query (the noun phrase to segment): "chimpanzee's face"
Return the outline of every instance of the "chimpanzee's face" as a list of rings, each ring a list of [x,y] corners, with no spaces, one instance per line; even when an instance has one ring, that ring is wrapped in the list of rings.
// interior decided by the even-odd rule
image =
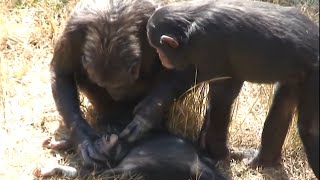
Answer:
[[[98,85],[106,89],[112,97],[113,99],[118,100],[125,98],[132,88],[139,76],[141,60],[141,51],[139,42],[138,37],[133,34],[126,34],[122,36],[109,36],[109,40],[106,36],[102,36],[93,28],[87,32],[87,39],[83,49],[84,54],[82,57],[82,64],[88,75],[91,80]]]

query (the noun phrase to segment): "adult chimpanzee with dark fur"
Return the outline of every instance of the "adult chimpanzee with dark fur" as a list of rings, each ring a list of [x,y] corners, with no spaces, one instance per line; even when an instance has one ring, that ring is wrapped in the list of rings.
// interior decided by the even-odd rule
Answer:
[[[66,126],[72,131],[71,136],[74,146],[83,159],[84,164],[90,166],[102,164],[107,160],[113,159],[117,161],[126,149],[122,148],[126,143],[133,142],[151,129],[161,125],[161,121],[173,100],[191,86],[193,82],[193,70],[187,71],[182,73],[162,68],[156,52],[149,44],[146,35],[146,24],[148,19],[155,10],[155,4],[148,0],[115,0],[105,1],[93,0],[80,2],[75,8],[71,15],[61,36],[55,46],[53,58],[51,63],[53,96],[58,110],[61,115]],[[106,147],[102,150],[98,144],[101,137],[97,130],[92,128],[84,118],[79,106],[79,95],[80,91],[86,95],[100,116],[98,124],[111,124],[131,122],[120,134],[120,141],[113,143],[114,147]],[[129,117],[114,117],[119,112],[128,112],[132,112]],[[110,119],[116,119],[116,121],[110,123]]]
[[[213,163],[210,159],[198,155],[196,150],[193,146],[192,143],[168,133],[153,133],[140,140],[136,144],[125,157],[118,166],[104,173],[112,175],[123,175],[138,174],[142,175],[145,180],[185,180],[189,179],[210,180],[225,180],[226,178],[221,175],[215,167]]]
[[[298,111],[298,128],[309,162],[315,174],[319,178],[319,27],[296,9],[289,7],[284,7],[260,2],[238,1],[205,1],[188,2],[178,3],[162,7],[155,12],[149,20],[147,26],[147,32],[150,44],[156,48],[163,65],[169,69],[173,68],[182,69],[193,63],[198,69],[198,81],[202,81],[217,77],[231,77],[232,79],[219,84],[214,84],[215,87],[210,89],[212,111],[210,124],[206,133],[206,146],[214,158],[225,158],[229,153],[226,145],[231,105],[238,94],[244,81],[259,83],[278,83],[271,108],[265,123],[259,153],[250,161],[251,165],[272,166],[279,162],[281,157],[281,149],[296,107]]]
[[[189,179],[210,180],[224,180],[226,179],[215,167],[212,161],[204,156],[198,154],[196,149],[191,142],[164,131],[160,132],[147,133],[141,138],[134,143],[128,154],[115,166],[109,168],[106,162],[106,168],[95,171],[95,175],[102,175],[102,177],[119,177],[130,179],[134,176],[142,177],[146,180],[185,180]],[[99,149],[105,149],[105,147],[112,147],[112,144],[117,142],[117,135],[104,135],[99,140]],[[69,144],[68,141],[55,142],[53,146],[57,149],[63,148],[64,149],[69,148]],[[81,177],[86,177],[88,170],[84,170],[80,172]],[[52,145],[48,144],[49,148]]]

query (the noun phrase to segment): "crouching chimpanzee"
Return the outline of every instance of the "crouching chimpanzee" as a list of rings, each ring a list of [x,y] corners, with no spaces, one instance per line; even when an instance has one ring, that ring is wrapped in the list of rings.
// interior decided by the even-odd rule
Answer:
[[[52,80],[52,90],[57,109],[62,117],[65,124],[71,131],[71,138],[73,146],[77,149],[86,166],[94,166],[105,165],[105,161],[109,159],[118,160],[125,149],[124,144],[134,141],[139,138],[146,132],[155,127],[161,126],[161,122],[174,99],[193,85],[194,70],[190,69],[183,72],[178,72],[164,69],[161,65],[156,52],[148,43],[146,35],[146,24],[148,19],[155,10],[156,5],[148,0],[91,0],[80,2],[71,14],[63,32],[55,46],[53,58],[51,62]],[[121,133],[119,142],[114,143],[115,147],[102,147],[98,145],[99,139],[103,137],[97,130],[92,128],[82,115],[79,105],[79,95],[80,91],[86,96],[99,114],[98,122],[102,125],[110,123],[120,125],[131,121]],[[129,116],[116,116],[120,112],[130,112]]]
[[[226,80],[222,83],[215,83],[214,88],[210,88],[211,104],[211,119],[205,135],[206,147],[214,158],[218,159],[225,158],[229,153],[226,145],[231,105],[238,94],[244,81],[259,83],[277,83],[277,87],[272,104],[263,129],[261,144],[259,152],[251,161],[251,165],[272,166],[280,162],[282,146],[296,107],[298,111],[298,125],[299,131],[309,163],[317,177],[319,177],[319,27],[295,8],[279,6],[261,2],[243,1],[196,1],[172,4],[158,9],[149,20],[147,26],[147,34],[151,45],[156,48],[163,66],[170,68],[184,69],[192,64],[198,68],[198,78],[199,82],[217,77],[231,77],[231,80]]]

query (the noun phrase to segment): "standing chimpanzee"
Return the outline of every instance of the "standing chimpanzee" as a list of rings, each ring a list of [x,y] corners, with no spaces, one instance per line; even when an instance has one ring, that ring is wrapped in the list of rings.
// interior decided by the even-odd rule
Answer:
[[[170,68],[183,69],[192,64],[198,68],[198,81],[202,81],[217,77],[232,77],[231,81],[226,79],[223,83],[215,84],[214,88],[210,88],[211,104],[210,124],[205,135],[206,147],[215,159],[224,158],[228,155],[228,150],[226,145],[231,105],[238,94],[244,81],[259,83],[278,83],[271,108],[265,123],[259,153],[250,161],[251,165],[272,166],[279,162],[281,158],[281,149],[296,107],[298,111],[298,128],[309,162],[315,174],[319,178],[319,27],[296,9],[289,7],[283,7],[262,2],[242,1],[201,1],[171,4],[158,9],[149,20],[147,26],[147,34],[151,45],[156,48],[163,66]]]
[[[193,68],[183,72],[178,72],[171,70],[165,70],[161,65],[156,52],[149,44],[146,35],[146,24],[149,18],[156,8],[155,4],[148,0],[91,0],[79,2],[71,14],[63,32],[55,46],[53,58],[51,62],[52,78],[52,90],[57,109],[62,117],[65,124],[71,131],[71,138],[73,146],[77,149],[86,166],[94,166],[105,165],[105,161],[109,159],[118,160],[125,149],[122,145],[136,140],[152,128],[159,127],[170,105],[175,98],[192,86],[194,74]],[[99,114],[99,124],[106,124],[113,120],[112,124],[132,121],[121,133],[119,143],[113,143],[114,147],[107,147],[101,149],[98,142],[101,137],[97,130],[92,128],[84,118],[79,106],[79,92],[84,93]],[[129,116],[116,116],[120,112],[130,112]]]

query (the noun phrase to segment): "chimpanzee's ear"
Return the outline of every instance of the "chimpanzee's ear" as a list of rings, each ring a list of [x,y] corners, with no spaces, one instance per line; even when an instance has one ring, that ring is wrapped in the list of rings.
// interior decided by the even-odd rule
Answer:
[[[167,35],[162,35],[160,39],[160,43],[162,44],[166,43],[167,44],[173,48],[178,48],[179,46],[179,45],[178,41],[171,37]]]

